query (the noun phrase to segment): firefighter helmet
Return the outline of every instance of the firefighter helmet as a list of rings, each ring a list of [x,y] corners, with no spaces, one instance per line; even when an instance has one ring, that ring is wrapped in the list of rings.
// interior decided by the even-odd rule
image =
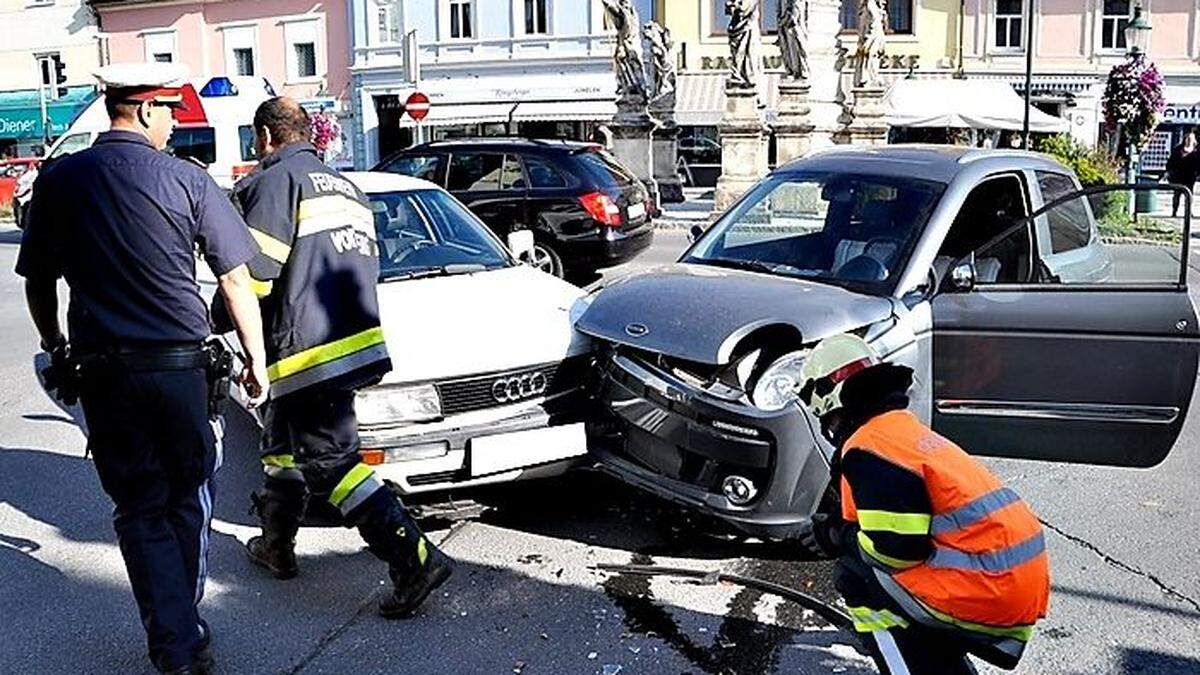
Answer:
[[[880,362],[874,351],[861,337],[850,334],[837,334],[829,337],[818,343],[805,360],[800,373],[800,399],[818,418],[842,407],[840,397],[843,384],[848,378]]]

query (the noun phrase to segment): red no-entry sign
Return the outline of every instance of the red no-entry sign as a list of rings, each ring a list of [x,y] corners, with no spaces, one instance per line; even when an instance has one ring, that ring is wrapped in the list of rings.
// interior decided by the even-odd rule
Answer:
[[[415,92],[406,99],[404,107],[405,112],[411,117],[418,122],[424,119],[429,113],[431,106],[428,96],[420,92]]]

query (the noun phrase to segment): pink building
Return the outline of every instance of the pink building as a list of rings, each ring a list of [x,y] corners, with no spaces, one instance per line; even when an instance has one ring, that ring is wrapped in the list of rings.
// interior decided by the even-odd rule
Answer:
[[[217,75],[245,75],[266,77],[281,94],[292,96],[313,107],[331,107],[342,114],[348,94],[350,56],[347,5],[344,0],[199,0],[191,3],[174,0],[88,0],[98,15],[102,41],[102,60],[109,63],[153,60],[186,63],[194,77]]]

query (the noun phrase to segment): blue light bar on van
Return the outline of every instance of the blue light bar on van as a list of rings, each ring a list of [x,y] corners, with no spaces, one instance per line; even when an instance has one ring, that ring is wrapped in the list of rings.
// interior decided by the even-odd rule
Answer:
[[[221,76],[210,79],[198,94],[202,97],[217,97],[234,96],[238,95],[238,90],[235,84],[226,77]]]

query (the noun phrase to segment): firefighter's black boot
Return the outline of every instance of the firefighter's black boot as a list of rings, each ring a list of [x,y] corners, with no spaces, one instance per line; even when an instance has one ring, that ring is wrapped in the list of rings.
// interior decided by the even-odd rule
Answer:
[[[268,570],[275,578],[283,580],[293,578],[299,573],[294,550],[295,540],[304,511],[306,495],[302,484],[292,485],[269,485],[251,495],[253,506],[261,521],[263,534],[251,538],[246,545],[248,556],[252,562]]]
[[[391,619],[407,618],[412,616],[429,595],[449,579],[453,572],[454,564],[452,559],[422,537],[422,560],[415,570],[410,566],[391,566],[389,571],[394,587],[392,593],[380,602],[379,612],[384,618]]]

